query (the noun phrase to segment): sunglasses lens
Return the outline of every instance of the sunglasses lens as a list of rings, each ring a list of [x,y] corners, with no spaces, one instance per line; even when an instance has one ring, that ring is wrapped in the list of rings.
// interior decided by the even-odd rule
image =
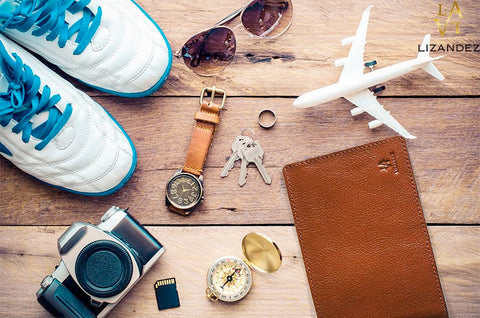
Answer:
[[[281,34],[287,30],[291,23],[293,14],[293,8],[290,0],[253,0],[244,10],[241,19],[244,26],[247,31],[257,36],[267,38],[272,38]]]
[[[236,49],[236,40],[232,30],[226,27],[219,26],[197,34],[188,40],[182,48],[182,56],[186,65],[197,74],[207,76],[219,73],[233,60]]]

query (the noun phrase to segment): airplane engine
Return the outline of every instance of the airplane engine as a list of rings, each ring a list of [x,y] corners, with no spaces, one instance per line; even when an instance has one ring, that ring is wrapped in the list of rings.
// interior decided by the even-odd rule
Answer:
[[[348,58],[343,58],[335,60],[334,65],[335,63],[335,67],[339,67],[344,65],[344,64],[347,59]]]
[[[352,37],[348,37],[341,40],[341,45],[343,46],[350,45],[353,41],[355,37],[356,36],[350,36]]]
[[[356,116],[361,114],[365,112],[365,110],[359,107],[357,107],[352,109],[351,110],[351,114],[352,116]]]
[[[384,124],[383,123],[383,122],[379,120],[373,120],[368,123],[369,128],[372,129],[376,128]]]

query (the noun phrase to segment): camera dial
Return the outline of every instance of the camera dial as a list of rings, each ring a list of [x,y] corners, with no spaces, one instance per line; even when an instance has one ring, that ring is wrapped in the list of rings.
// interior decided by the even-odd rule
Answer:
[[[122,212],[127,210],[129,208],[125,209],[125,210],[115,206],[112,206],[108,211],[104,213],[104,214],[101,218],[101,222],[104,222],[108,220],[111,216],[120,211]]]

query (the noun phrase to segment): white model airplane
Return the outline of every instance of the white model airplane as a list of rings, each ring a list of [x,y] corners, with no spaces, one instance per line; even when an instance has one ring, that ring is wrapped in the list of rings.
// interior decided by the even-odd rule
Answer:
[[[363,70],[369,63],[364,64],[363,56],[370,10],[374,6],[369,6],[364,12],[357,30],[356,35],[342,40],[342,45],[352,44],[347,58],[343,58],[335,61],[335,66],[344,66],[339,81],[335,84],[322,88],[311,91],[300,96],[294,101],[293,105],[297,107],[304,108],[310,107],[342,97],[346,99],[358,107],[351,110],[352,117],[366,112],[377,119],[368,123],[371,130],[384,124],[397,132],[406,138],[417,138],[412,135],[386,111],[376,98],[369,88],[420,68],[439,80],[443,80],[445,78],[431,62],[441,57],[430,58],[428,51],[418,53],[417,58],[386,67],[381,69],[364,74]],[[426,34],[421,47],[429,47],[430,35]]]

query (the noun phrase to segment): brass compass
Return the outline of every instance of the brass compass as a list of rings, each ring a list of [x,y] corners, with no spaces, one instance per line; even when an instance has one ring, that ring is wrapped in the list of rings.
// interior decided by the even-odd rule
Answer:
[[[242,248],[245,260],[235,256],[225,256],[215,261],[210,267],[207,274],[207,284],[206,295],[210,300],[215,301],[219,300],[227,302],[232,302],[240,300],[247,295],[252,285],[252,276],[251,267],[265,273],[273,273],[280,267],[282,260],[281,252],[276,244],[268,238],[262,235],[255,233],[249,233],[242,239]]]

